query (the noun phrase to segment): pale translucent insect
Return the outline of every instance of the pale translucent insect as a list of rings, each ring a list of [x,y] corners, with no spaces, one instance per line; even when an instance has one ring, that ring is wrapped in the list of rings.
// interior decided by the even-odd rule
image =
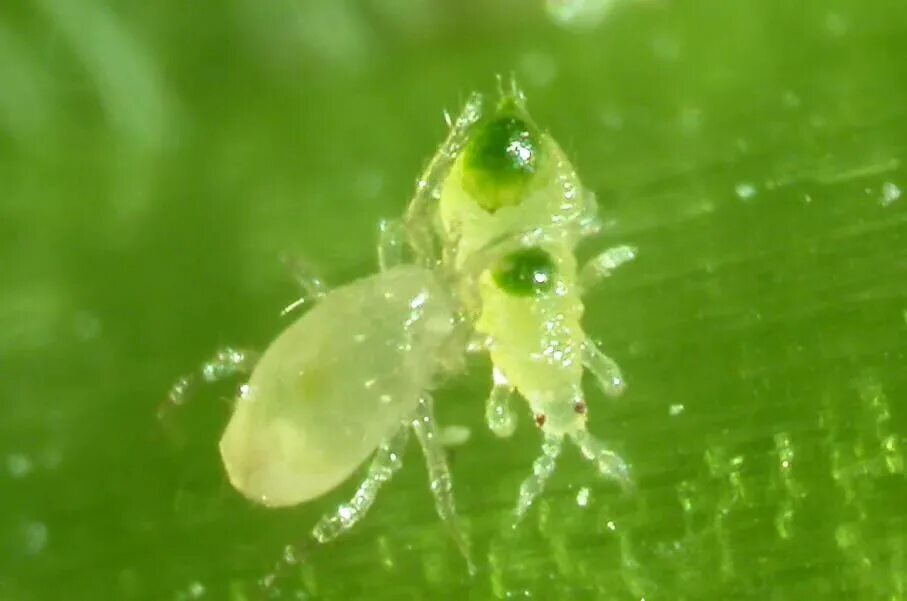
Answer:
[[[593,371],[608,394],[619,394],[624,384],[617,365],[588,340],[579,323],[583,308],[578,292],[636,254],[630,246],[609,249],[578,271],[573,252],[578,240],[599,230],[594,199],[583,189],[572,167],[554,141],[528,120],[522,97],[514,88],[485,116],[481,97],[473,95],[418,183],[417,192],[403,221],[384,223],[379,254],[380,272],[329,292],[314,278],[300,277],[316,306],[288,327],[256,361],[255,354],[231,349],[220,352],[194,379],[211,381],[241,372],[250,372],[219,445],[230,483],[246,497],[268,506],[293,506],[324,495],[344,481],[372,454],[366,475],[352,498],[319,521],[312,533],[319,542],[331,540],[357,523],[371,506],[381,485],[398,469],[409,426],[414,429],[425,454],[437,510],[468,560],[468,547],[455,513],[450,475],[432,414],[430,391],[441,378],[459,368],[471,330],[480,342],[473,348],[489,351],[493,364],[493,388],[486,405],[487,423],[496,434],[509,437],[515,425],[509,399],[515,390],[524,395],[545,435],[542,453],[521,488],[515,517],[521,518],[552,473],[565,436],[573,440],[602,473],[628,484],[628,470],[624,461],[585,430],[586,408],[581,382],[583,366]],[[171,404],[183,403],[191,377],[178,382],[170,396]],[[407,248],[414,264],[399,265]]]
[[[472,569],[466,538],[457,518],[442,437],[433,419],[430,391],[441,377],[461,367],[469,327],[463,323],[451,278],[469,288],[470,268],[451,269],[414,247],[411,253],[417,264],[401,265],[406,244],[405,233],[398,222],[382,222],[379,249],[379,273],[328,292],[319,280],[300,270],[297,276],[307,295],[287,308],[288,312],[309,299],[318,301],[315,307],[283,331],[258,360],[255,353],[233,349],[222,350],[195,375],[179,380],[171,392],[167,407],[184,404],[191,384],[198,380],[210,382],[240,374],[251,374],[236,400],[232,415],[218,446],[231,485],[251,500],[272,507],[296,505],[316,498],[340,485],[372,453],[373,457],[362,482],[351,499],[320,520],[311,534],[320,542],[330,541],[356,524],[372,505],[381,486],[399,469],[409,427],[415,431],[424,453],[437,510]],[[438,158],[457,153],[463,123],[454,128],[417,185],[416,199],[431,195],[431,186],[447,168],[447,162]],[[466,440],[461,431],[447,442]]]
[[[240,372],[252,372],[241,389],[219,447],[230,483],[247,498],[270,507],[293,506],[322,496],[346,480],[370,455],[374,455],[365,476],[351,500],[320,520],[312,532],[319,542],[329,541],[352,527],[370,509],[380,487],[399,469],[409,427],[414,430],[424,452],[436,508],[468,560],[468,546],[457,521],[450,477],[441,440],[432,413],[431,389],[441,374],[457,368],[464,352],[452,296],[432,271],[416,265],[398,265],[328,292],[315,279],[305,278],[318,304],[284,330],[257,360],[253,354],[228,348],[202,367],[201,379],[211,381]],[[191,379],[183,378],[171,392],[171,403],[182,404]],[[384,255],[393,250],[394,240],[387,235]]]
[[[580,323],[583,309],[580,293],[637,254],[633,247],[621,246],[608,249],[578,269],[573,252],[578,241],[600,230],[594,197],[583,188],[570,162],[550,135],[540,130],[527,115],[523,96],[514,84],[485,115],[482,97],[474,96],[454,126],[453,138],[460,141],[454,152],[438,158],[444,166],[431,195],[418,196],[408,210],[406,224],[413,246],[456,270],[479,268],[478,284],[468,277],[457,291],[472,317],[478,341],[474,348],[488,351],[493,365],[493,384],[486,406],[486,421],[494,434],[510,437],[516,425],[510,402],[515,390],[526,399],[544,436],[541,456],[534,462],[532,474],[521,486],[515,517],[521,519],[554,470],[564,437],[571,439],[602,474],[629,487],[629,468],[622,458],[586,430],[588,413],[581,382],[584,368],[594,373],[606,395],[620,395],[625,385],[618,365],[589,340]]]

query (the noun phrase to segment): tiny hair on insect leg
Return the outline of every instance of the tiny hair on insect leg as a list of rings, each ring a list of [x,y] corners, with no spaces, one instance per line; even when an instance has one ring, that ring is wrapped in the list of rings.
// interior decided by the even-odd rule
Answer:
[[[500,438],[510,437],[514,432],[517,424],[515,412],[512,407],[512,402],[515,390],[498,367],[492,367],[492,387],[486,402],[486,410],[485,414],[487,426],[494,435]]]
[[[611,397],[621,396],[626,388],[626,383],[621,370],[617,363],[607,355],[592,341],[587,340],[582,344],[583,364],[594,376],[600,388],[605,395]]]
[[[406,242],[406,234],[402,221],[398,219],[380,219],[378,226],[378,241],[377,250],[379,271],[385,271],[402,263],[404,249]]]
[[[300,287],[301,296],[281,310],[281,315],[287,315],[303,305],[320,301],[329,293],[329,287],[316,273],[306,260],[300,257],[286,254],[281,255],[281,260],[293,281]]]
[[[612,272],[625,263],[632,261],[639,254],[635,247],[627,245],[621,245],[609,248],[588,260],[580,270],[579,283],[582,291],[587,291],[598,284],[604,279],[610,276]]]
[[[632,490],[633,485],[628,464],[614,451],[608,447],[585,429],[581,429],[568,434],[586,459],[593,463],[601,475],[614,481],[627,491]]]
[[[470,131],[483,115],[484,99],[481,94],[474,93],[469,95],[460,113],[452,122],[447,136],[418,179],[415,193],[406,210],[403,219],[409,242],[415,254],[426,263],[432,264],[439,259],[440,250],[437,246],[435,221],[439,194],[444,180],[469,137]]]
[[[184,406],[190,399],[194,389],[199,383],[212,384],[240,375],[245,375],[251,372],[258,360],[259,356],[257,352],[231,347],[224,347],[216,352],[212,358],[202,364],[197,371],[179,378],[172,386],[167,397],[157,408],[157,416],[159,420],[166,420],[174,409]]]
[[[548,480],[555,471],[557,460],[562,450],[563,444],[563,435],[546,434],[541,447],[542,452],[540,456],[535,459],[532,466],[532,474],[521,483],[519,490],[517,505],[514,511],[511,526],[515,528],[523,518],[536,499],[544,490]]]
[[[452,480],[446,458],[446,452],[439,437],[433,413],[433,399],[426,394],[420,399],[418,407],[411,423],[423,451],[430,482],[430,487],[434,500],[437,513],[448,530],[452,538],[466,560],[471,572],[474,568],[470,553],[469,545],[455,507]]]
[[[374,455],[363,479],[351,499],[347,502],[342,503],[332,512],[322,517],[312,531],[312,535],[318,542],[323,543],[333,540],[350,529],[363,518],[373,504],[380,489],[402,467],[402,458],[408,437],[408,429],[402,425],[400,429],[380,445]]]

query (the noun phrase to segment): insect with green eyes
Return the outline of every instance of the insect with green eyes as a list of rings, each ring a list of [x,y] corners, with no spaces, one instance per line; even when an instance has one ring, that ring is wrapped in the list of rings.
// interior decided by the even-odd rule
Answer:
[[[554,470],[565,437],[571,439],[602,473],[626,485],[630,482],[626,462],[586,431],[587,407],[581,384],[584,366],[596,376],[607,394],[619,394],[625,385],[618,366],[589,341],[580,324],[583,308],[579,293],[636,255],[627,245],[609,249],[578,270],[574,250],[580,240],[599,231],[594,198],[583,188],[569,161],[551,137],[537,128],[528,116],[522,94],[513,86],[489,112],[481,95],[472,96],[419,181],[415,196],[402,220],[382,224],[378,273],[329,291],[316,279],[301,273],[299,279],[316,305],[282,332],[261,355],[233,349],[222,351],[195,376],[179,380],[170,395],[170,406],[184,403],[190,383],[248,373],[219,446],[229,481],[250,500],[269,506],[292,506],[323,496],[344,482],[371,455],[371,461],[353,497],[320,520],[312,532],[316,540],[323,543],[349,530],[368,512],[380,488],[399,467],[408,431],[414,430],[426,456],[436,508],[468,562],[468,542],[457,521],[450,476],[433,417],[430,389],[461,368],[468,349],[488,351],[493,365],[493,385],[485,409],[487,424],[497,436],[510,436],[516,427],[510,398],[518,391],[527,401],[544,436],[541,456],[533,463],[533,474],[522,483],[514,518],[522,518]]]
[[[458,122],[461,149],[452,157],[435,194],[417,196],[405,217],[413,246],[456,271],[466,270],[479,276],[466,278],[458,293],[473,322],[477,342],[472,349],[488,351],[493,366],[491,391],[486,403],[486,422],[492,431],[503,438],[511,435],[516,425],[510,399],[517,391],[527,402],[544,437],[541,456],[534,462],[532,475],[521,484],[515,515],[517,521],[524,515],[553,472],[565,438],[571,439],[602,474],[626,487],[630,485],[629,468],[622,458],[587,431],[588,408],[581,383],[584,367],[595,376],[607,396],[619,395],[626,385],[617,364],[588,339],[580,324],[583,308],[581,293],[637,254],[630,245],[610,248],[578,268],[574,253],[577,242],[601,229],[594,197],[583,188],[571,164],[551,136],[541,131],[529,118],[522,93],[514,86],[501,94],[496,106],[484,115],[482,98],[474,95]]]

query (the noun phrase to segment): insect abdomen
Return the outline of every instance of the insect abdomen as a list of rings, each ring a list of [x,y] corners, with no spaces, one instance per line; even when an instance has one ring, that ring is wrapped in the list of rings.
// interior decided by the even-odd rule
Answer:
[[[319,304],[283,332],[266,351],[252,375],[221,440],[221,454],[232,484],[249,498],[270,506],[293,505],[321,495],[342,482],[414,409],[423,390],[430,386],[437,364],[438,349],[452,330],[452,314],[448,299],[430,271],[414,267],[400,267],[332,291]]]

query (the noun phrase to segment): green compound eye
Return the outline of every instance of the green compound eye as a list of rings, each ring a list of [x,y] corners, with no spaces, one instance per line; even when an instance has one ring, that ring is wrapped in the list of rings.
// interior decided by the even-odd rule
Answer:
[[[463,187],[485,211],[492,213],[505,206],[513,206],[520,203],[530,182],[538,169],[541,145],[540,134],[533,125],[512,114],[503,114],[481,126],[464,149],[464,166]]]
[[[513,296],[528,296],[549,291],[553,287],[557,270],[551,255],[542,249],[537,247],[517,251],[503,257],[492,271],[493,279],[502,290]]]

